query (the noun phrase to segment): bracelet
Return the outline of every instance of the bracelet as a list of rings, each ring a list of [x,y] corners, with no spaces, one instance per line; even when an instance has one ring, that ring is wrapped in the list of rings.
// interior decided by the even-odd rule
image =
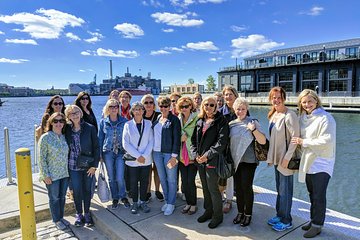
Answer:
[[[253,133],[253,132],[257,130],[255,127],[251,132]]]

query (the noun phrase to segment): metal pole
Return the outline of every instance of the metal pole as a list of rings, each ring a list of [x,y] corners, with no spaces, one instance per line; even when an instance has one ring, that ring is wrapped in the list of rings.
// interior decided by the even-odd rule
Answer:
[[[6,169],[8,181],[7,185],[10,185],[15,184],[12,179],[11,161],[10,156],[10,152],[9,135],[9,131],[7,127],[5,127],[4,130],[4,145],[5,151]]]
[[[38,158],[37,143],[38,143],[36,134],[36,130],[38,126],[35,123],[34,128],[34,161],[33,172],[36,173],[38,172]]]

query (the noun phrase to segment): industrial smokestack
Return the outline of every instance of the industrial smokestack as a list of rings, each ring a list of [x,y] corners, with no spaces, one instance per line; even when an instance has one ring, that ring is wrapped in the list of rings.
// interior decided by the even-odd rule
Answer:
[[[108,60],[110,61],[110,79],[113,79],[112,64],[112,60]]]

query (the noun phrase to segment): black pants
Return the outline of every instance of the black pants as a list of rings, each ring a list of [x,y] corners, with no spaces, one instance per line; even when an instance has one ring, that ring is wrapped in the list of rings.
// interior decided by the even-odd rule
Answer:
[[[311,204],[310,211],[311,222],[313,225],[322,226],[324,225],[326,210],[326,193],[328,184],[330,179],[330,175],[324,172],[313,174],[306,174],[306,183],[307,189],[309,193],[310,201]]]
[[[199,166],[198,168],[201,181],[203,190],[205,214],[211,215],[213,220],[223,220],[222,201],[221,193],[220,192],[218,186],[218,182],[219,178],[215,170],[215,168],[207,168],[204,166]]]
[[[147,165],[149,166],[144,166],[132,167],[128,166],[129,177],[130,183],[130,187],[131,195],[133,202],[138,202],[139,190],[139,181],[140,183],[140,200],[142,201],[146,201],[146,197],[148,184],[149,180],[149,174],[151,165]]]
[[[256,163],[239,163],[237,170],[234,176],[233,175],[234,180],[234,184],[236,182],[235,188],[236,194],[236,198],[238,211],[239,213],[243,213],[247,215],[252,215],[252,213],[254,198],[253,184],[254,176],[257,165]]]
[[[187,205],[192,205],[192,206],[196,205],[197,201],[197,191],[195,181],[195,179],[197,171],[197,166],[194,164],[190,164],[186,166],[181,162],[179,162],[179,167],[181,175],[183,193],[185,194]]]

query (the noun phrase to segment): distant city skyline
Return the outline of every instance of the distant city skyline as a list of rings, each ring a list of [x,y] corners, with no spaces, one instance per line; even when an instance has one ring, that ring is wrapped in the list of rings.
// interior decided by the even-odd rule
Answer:
[[[243,63],[243,58],[268,51],[285,48],[360,37],[358,10],[360,6],[360,2],[356,0],[334,1],[321,0],[317,1],[253,0],[142,0],[120,1],[113,0],[63,1],[41,1],[1,0],[0,8],[0,82],[17,87],[28,87],[36,89],[67,88],[70,83],[90,83],[96,73],[98,83],[109,77],[109,60],[113,60],[113,76],[123,76],[129,66],[130,74],[146,77],[149,71],[154,79],[162,79],[162,86],[169,86],[173,84],[185,84],[191,77],[196,83],[204,84],[207,77],[212,74],[217,79],[217,71],[224,67],[235,65],[236,58],[238,64]]]

